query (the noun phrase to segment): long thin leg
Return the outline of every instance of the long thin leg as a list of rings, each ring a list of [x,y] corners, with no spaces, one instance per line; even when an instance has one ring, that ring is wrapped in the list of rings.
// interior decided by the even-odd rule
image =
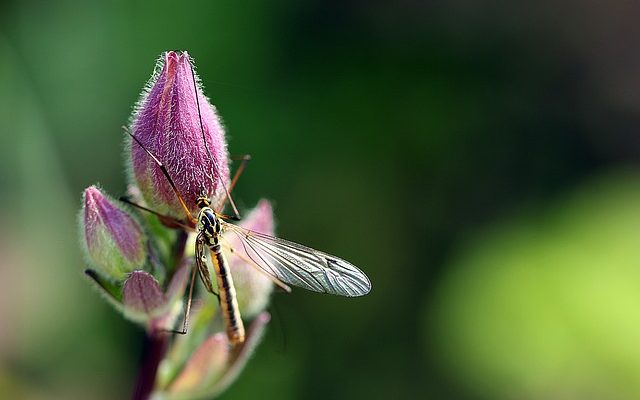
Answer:
[[[226,242],[222,245],[227,249],[234,255],[238,257],[253,267],[258,271],[267,277],[276,285],[285,291],[285,292],[289,293],[291,292],[291,288],[277,278],[273,276],[268,273],[255,262],[248,257],[239,252],[228,243],[228,240],[222,239]]]
[[[123,130],[136,141],[136,142],[154,161],[161,170],[164,175],[167,179],[175,193],[179,201],[185,212],[188,219],[194,226],[197,222],[197,218],[194,218],[186,204],[184,199],[176,187],[174,182],[163,163],[148,149],[141,143],[137,137],[130,132],[126,126],[122,126]]]
[[[247,164],[251,160],[251,156],[249,155],[243,155],[239,156],[239,161],[241,161],[241,162],[238,168],[235,173],[230,185],[229,189],[230,193],[234,188],[241,175],[245,169]],[[222,204],[223,207],[226,201],[226,197]]]
[[[245,154],[238,157],[237,159],[241,161],[239,166],[234,175],[229,186],[229,192],[233,191],[233,189],[240,178],[240,176],[244,170],[251,159],[251,157],[249,154]],[[226,193],[221,203],[219,212],[215,212],[221,217],[227,219],[238,221],[240,216],[238,215],[233,216],[221,214],[221,213],[224,208],[224,206],[227,201],[227,195]]]
[[[251,155],[247,154],[242,154],[238,155],[230,155],[230,159],[235,162],[236,161],[241,161],[245,159],[251,160]]]
[[[185,224],[178,220],[172,217],[165,215],[146,207],[133,202],[126,197],[122,196],[118,199],[123,202],[146,212],[148,212],[158,217],[162,221],[168,224],[172,224],[186,231],[194,231],[194,228],[190,226]]]
[[[192,302],[193,291],[195,282],[196,268],[195,266],[192,267],[193,271],[192,274],[187,302],[183,319],[183,325],[182,330],[165,330],[168,332],[183,335],[187,333],[189,319]]]
[[[207,264],[206,262],[207,258],[207,254],[206,250],[208,247],[205,243],[202,233],[199,233],[196,239],[195,255],[196,265],[200,274],[201,279],[207,291],[213,294],[220,299],[219,294],[215,292]]]

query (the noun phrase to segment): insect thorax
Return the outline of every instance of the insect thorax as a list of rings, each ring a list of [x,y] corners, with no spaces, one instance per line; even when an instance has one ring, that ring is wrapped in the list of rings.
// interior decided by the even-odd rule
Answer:
[[[210,246],[218,244],[218,237],[220,233],[221,229],[219,220],[215,214],[215,212],[209,207],[203,207],[200,211],[198,215],[198,224],[197,228],[202,234],[206,240],[206,243]]]

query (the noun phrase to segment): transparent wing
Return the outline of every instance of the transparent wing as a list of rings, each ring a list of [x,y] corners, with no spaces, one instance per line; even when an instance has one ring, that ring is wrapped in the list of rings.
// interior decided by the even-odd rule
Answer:
[[[248,257],[267,273],[286,283],[313,291],[337,295],[352,297],[365,295],[371,290],[371,284],[368,278],[362,271],[352,264],[342,259],[302,245],[279,238],[252,231],[221,221],[222,226],[225,231],[235,234],[239,239]]]

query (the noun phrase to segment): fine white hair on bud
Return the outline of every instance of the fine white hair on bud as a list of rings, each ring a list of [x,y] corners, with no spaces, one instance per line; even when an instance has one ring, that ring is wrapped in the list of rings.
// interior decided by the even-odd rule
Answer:
[[[140,225],[131,215],[95,186],[90,186],[84,192],[82,209],[79,217],[84,246],[88,258],[91,264],[110,279],[118,281],[123,280],[131,271],[141,268],[145,262],[147,254],[146,249],[146,240]]]
[[[126,140],[126,153],[130,155],[130,176],[140,189],[148,205],[158,212],[180,218],[184,217],[184,212],[173,189],[159,167],[144,149],[146,149],[156,156],[164,165],[191,212],[196,213],[198,209],[196,200],[201,194],[211,199],[214,207],[220,202],[224,194],[224,187],[229,184],[228,156],[224,130],[215,108],[204,95],[202,86],[193,68],[192,61],[187,52],[168,51],[161,55],[153,75],[142,94],[131,119],[130,130],[142,146],[130,138]]]

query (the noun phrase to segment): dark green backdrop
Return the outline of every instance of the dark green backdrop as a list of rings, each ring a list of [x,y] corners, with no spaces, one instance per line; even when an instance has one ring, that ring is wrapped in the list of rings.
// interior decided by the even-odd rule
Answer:
[[[624,4],[518,2],[503,6],[491,1],[314,1],[90,2],[7,1],[0,6],[0,394],[13,398],[122,398],[130,394],[141,349],[142,331],[118,316],[84,281],[75,221],[82,190],[97,181],[114,196],[126,190],[121,130],[161,51],[187,49],[194,57],[206,91],[225,121],[231,154],[249,153],[254,157],[234,196],[245,210],[264,197],[274,201],[279,235],[340,255],[366,270],[374,285],[371,295],[360,299],[331,298],[302,291],[274,296],[269,334],[246,369],[224,398],[405,398],[563,398],[567,397],[638,398],[640,357],[635,334],[640,332],[640,256],[634,246],[640,236],[638,187],[640,48],[637,7]]]

